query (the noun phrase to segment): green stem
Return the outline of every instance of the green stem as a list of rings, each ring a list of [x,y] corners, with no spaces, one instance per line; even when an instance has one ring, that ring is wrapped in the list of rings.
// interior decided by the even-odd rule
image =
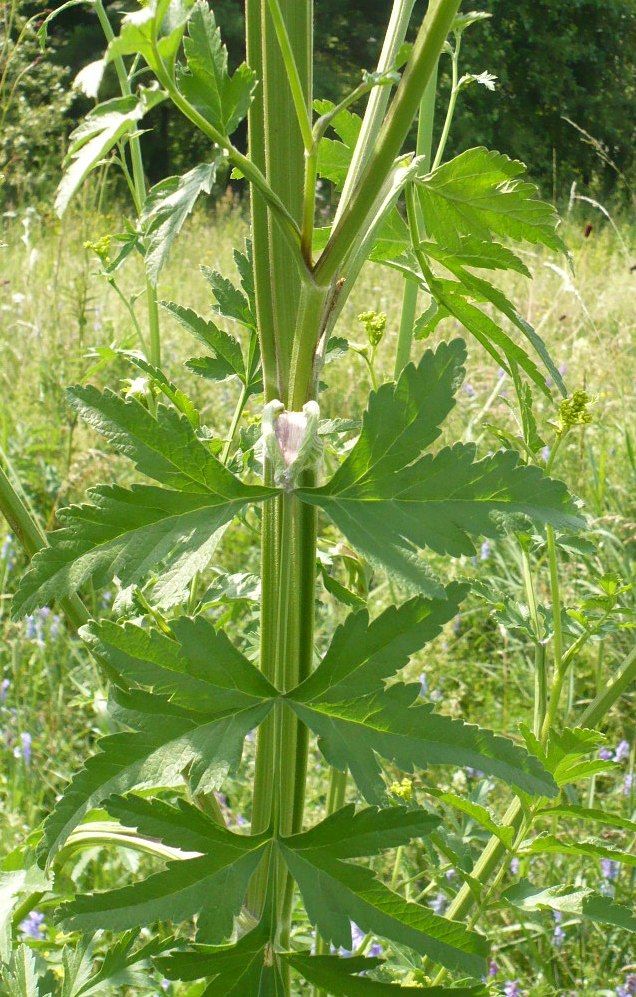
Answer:
[[[2,467],[0,465],[0,510],[6,519],[13,533],[22,545],[30,559],[41,549],[47,545],[46,535],[36,520],[31,514],[21,497]],[[89,614],[77,594],[59,599],[59,605],[72,628],[76,631],[88,621]]]
[[[333,224],[337,224],[355,188],[374,147],[386,112],[390,97],[390,89],[386,87],[373,89],[369,99],[360,131]],[[395,64],[400,48],[405,40],[415,0],[394,0],[392,11],[377,68],[378,73],[390,71]]]
[[[451,92],[445,120],[434,160],[431,169],[435,170],[441,163],[445,150],[456,106],[458,91],[459,54],[461,41],[458,35],[452,54],[452,77]]]
[[[229,458],[230,454],[240,419],[244,410],[248,397],[248,391],[246,386],[242,385],[240,394],[234,411],[227,438],[224,444],[220,457],[221,462],[226,465]]]
[[[313,147],[312,122],[308,109],[303,86],[279,2],[279,0],[268,0],[270,14],[273,22],[293,101],[298,123],[306,152],[310,151]]]
[[[605,687],[586,708],[579,721],[579,726],[591,728],[596,726],[606,715],[612,706],[636,679],[636,647],[630,653],[616,673],[609,681]]]
[[[355,244],[364,223],[370,213],[408,133],[459,6],[461,0],[432,0],[417,36],[409,62],[373,149],[354,191],[333,231],[330,239],[314,270],[318,283],[326,283],[335,277]]]
[[[405,278],[400,326],[394,368],[394,376],[396,380],[410,359],[417,304],[418,290],[418,283]],[[437,64],[425,91],[420,106],[418,124],[416,155],[423,156],[430,162],[432,143],[436,92],[437,84]]]

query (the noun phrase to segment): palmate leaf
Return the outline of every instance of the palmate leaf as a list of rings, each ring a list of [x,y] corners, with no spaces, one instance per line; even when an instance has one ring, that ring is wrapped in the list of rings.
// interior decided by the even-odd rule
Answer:
[[[182,618],[172,622],[172,637],[131,624],[91,623],[82,632],[97,653],[103,654],[119,687],[133,691],[116,693],[117,719],[132,729],[103,738],[98,744],[99,750],[75,777],[45,824],[45,848],[53,856],[85,814],[111,795],[159,785],[175,785],[183,781],[186,771],[194,791],[207,792],[219,788],[227,774],[239,766],[245,735],[265,718],[271,709],[276,692],[259,671],[219,632],[203,619]]]
[[[124,586],[139,582],[156,566],[166,561],[175,567],[181,587],[205,565],[215,533],[248,503],[262,501],[275,493],[270,489],[245,485],[225,468],[197,437],[188,419],[169,407],[158,405],[156,417],[135,400],[126,401],[111,391],[99,392],[92,387],[71,389],[71,400],[83,416],[120,453],[133,461],[140,471],[168,486],[137,485],[129,489],[114,485],[88,490],[92,504],[71,507],[58,513],[63,527],[50,535],[50,545],[35,556],[13,601],[15,614],[27,612],[54,599],[74,592],[91,577],[100,586],[117,575]]]
[[[166,843],[186,850],[194,855],[168,863],[165,869],[138,883],[104,893],[78,897],[61,907],[60,916],[71,928],[89,931],[108,929],[119,931],[160,920],[182,921],[197,915],[197,939],[206,942],[220,942],[231,935],[235,916],[240,912],[249,880],[264,856],[270,840],[269,834],[241,835],[229,831],[203,814],[195,807],[182,801],[175,807],[157,800],[150,801],[133,797],[109,799],[108,810],[126,826],[135,828],[142,834],[160,838]]]
[[[408,365],[396,384],[388,383],[371,395],[359,439],[330,481],[324,487],[298,490],[299,498],[324,510],[352,544],[373,564],[383,566],[410,588],[439,595],[443,592],[416,551],[426,546],[441,554],[470,555],[476,551],[470,536],[500,536],[511,516],[565,530],[582,525],[564,484],[549,478],[538,468],[521,466],[516,453],[506,450],[476,461],[474,445],[457,444],[438,453],[422,455],[422,450],[440,435],[440,424],[454,405],[453,393],[462,377],[465,346],[460,339],[426,352],[417,368]]]
[[[143,206],[140,223],[145,250],[146,270],[152,281],[156,283],[160,272],[167,260],[173,243],[201,193],[209,194],[216,177],[221,159],[219,152],[211,162],[198,165],[182,176],[171,176],[160,181],[150,189]]]
[[[346,701],[332,702],[328,693],[306,701],[295,691],[287,695],[286,700],[302,721],[318,735],[321,751],[330,764],[342,771],[348,767],[361,793],[371,803],[382,803],[386,789],[377,755],[381,756],[407,772],[415,767],[425,768],[431,764],[446,764],[473,767],[497,777],[519,789],[534,795],[555,796],[556,787],[551,776],[534,757],[511,741],[488,730],[434,713],[431,705],[418,702],[419,686],[397,684],[382,692],[375,692]]]
[[[636,918],[628,908],[588,888],[576,888],[565,885],[552,886],[545,889],[535,886],[526,879],[522,879],[503,894],[501,898],[512,906],[524,911],[554,910],[566,915],[577,916],[595,923],[615,926],[636,933]]]
[[[471,236],[490,242],[493,234],[504,238],[544,245],[558,252],[566,251],[563,243],[556,233],[557,216],[553,205],[537,199],[537,186],[522,179],[526,172],[523,164],[497,152],[480,147],[467,150],[417,181],[428,233],[439,245],[455,250],[460,249],[462,237]]]
[[[220,31],[216,24],[215,17],[206,0],[199,0],[194,5],[189,19],[188,32],[183,44],[188,68],[179,74],[179,86],[185,96],[198,112],[224,136],[231,135],[248,111],[256,84],[256,74],[244,63],[239,66],[233,75],[229,76],[227,51],[221,40]]]
[[[416,987],[395,985],[366,978],[357,974],[365,974],[383,965],[383,960],[364,957],[352,957],[344,959],[334,956],[313,956],[303,953],[296,953],[285,956],[286,961],[310,983],[336,997],[397,997],[423,995],[427,997],[439,997],[450,994],[459,997],[480,997],[488,992],[480,985],[469,987],[454,987],[450,990],[443,987]]]

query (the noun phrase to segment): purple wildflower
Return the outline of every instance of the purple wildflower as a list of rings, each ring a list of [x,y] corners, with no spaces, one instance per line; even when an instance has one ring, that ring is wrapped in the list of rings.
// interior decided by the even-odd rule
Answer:
[[[475,389],[469,381],[464,384],[464,390],[470,399],[471,398],[475,397],[476,393]]]
[[[443,915],[447,905],[447,901],[445,895],[440,892],[430,901],[429,905],[435,914]]]
[[[488,976],[493,977],[497,975],[500,971],[500,967],[494,959],[489,962]]]
[[[9,678],[4,678],[0,684],[0,702],[6,701],[7,695],[8,690],[11,684]]]
[[[491,551],[491,546],[489,540],[484,540],[481,546],[480,553],[480,558],[482,561],[486,560],[490,557]]]
[[[160,988],[165,992],[167,992],[170,988],[171,984],[169,980],[164,978],[160,982]]]
[[[555,925],[553,936],[553,942],[556,947],[560,947],[565,940],[566,934],[561,924],[562,918],[563,917],[562,913],[558,911],[554,911],[553,914]]]
[[[367,953],[370,957],[375,958],[380,958],[383,954],[383,947],[379,942],[374,942],[369,948]]]
[[[352,948],[352,953],[356,951],[363,943],[366,937],[366,933],[354,922],[351,922]]]
[[[618,745],[614,754],[614,762],[621,762],[625,760],[629,757],[630,751],[630,743],[626,740],[621,740]]]
[[[520,867],[520,861],[517,857],[513,857],[510,862],[509,868],[512,875],[518,875]]]
[[[453,632],[456,636],[460,635],[462,631],[462,625],[461,618],[458,614],[454,619],[452,624],[452,628]]]
[[[611,760],[613,757],[613,752],[611,748],[606,747],[602,747],[598,752],[598,758],[602,760]]]
[[[35,616],[32,614],[26,617],[25,624],[25,634],[27,639],[30,640],[37,639],[38,635],[38,631]]]
[[[633,997],[636,993],[636,974],[630,974],[626,979],[623,985],[615,989],[616,990],[617,997]]]
[[[58,637],[60,633],[61,627],[61,618],[57,613],[52,616],[50,627],[50,636],[54,639]]]
[[[428,691],[428,682],[427,677],[425,673],[421,673],[419,677],[420,687],[420,694],[421,698],[426,698]]]
[[[45,915],[36,910],[30,912],[26,918],[19,925],[21,931],[30,938],[40,941],[44,939],[44,923]]]
[[[21,744],[21,755],[26,766],[29,766],[31,762],[32,748],[32,737],[30,733],[26,732],[22,732],[20,736]]]
[[[521,997],[522,992],[519,987],[518,980],[512,981],[506,981],[504,985],[504,993],[505,997]]]
[[[543,461],[547,463],[551,452],[551,448],[546,444],[541,450],[540,454]]]
[[[606,858],[602,858],[600,864],[603,877],[609,881],[613,881],[617,879],[620,871],[620,865],[617,861]]]
[[[623,794],[626,796],[630,794],[632,789],[633,783],[633,773],[627,773],[624,780],[623,790]]]
[[[446,880],[448,881],[452,881],[456,876],[456,872],[454,868],[450,866],[450,868],[446,870],[445,875]]]

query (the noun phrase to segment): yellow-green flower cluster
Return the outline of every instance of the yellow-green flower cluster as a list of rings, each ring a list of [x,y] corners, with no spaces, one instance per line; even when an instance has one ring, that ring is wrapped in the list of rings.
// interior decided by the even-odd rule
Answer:
[[[559,407],[558,424],[558,431],[560,435],[564,435],[573,427],[579,425],[586,425],[592,422],[592,415],[589,409],[592,400],[587,391],[583,390],[577,390],[572,395],[561,402]]]
[[[387,317],[385,313],[370,311],[360,313],[357,317],[359,321],[364,325],[367,337],[371,346],[375,348],[381,341],[385,332],[387,323]]]

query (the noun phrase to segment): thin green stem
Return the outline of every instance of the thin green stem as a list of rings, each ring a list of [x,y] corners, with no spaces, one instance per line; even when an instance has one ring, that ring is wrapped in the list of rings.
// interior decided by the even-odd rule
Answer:
[[[459,6],[461,0],[432,0],[417,36],[411,56],[386,118],[355,189],[332,233],[329,241],[315,268],[316,280],[325,284],[336,276],[359,237],[359,233],[370,213],[408,133]]]
[[[234,411],[227,438],[225,441],[220,457],[221,462],[225,465],[229,458],[231,450],[236,434],[236,432],[248,398],[248,391],[246,386],[242,385],[239,397]]]
[[[445,119],[435,157],[432,166],[432,170],[437,169],[441,162],[444,154],[450,130],[456,107],[458,92],[459,56],[461,41],[458,35],[455,41],[455,46],[452,52],[452,76],[451,91]]]
[[[334,220],[334,226],[338,223],[343,212],[359,182],[360,177],[375,146],[386,112],[390,97],[390,89],[386,87],[373,89],[369,99],[360,131]],[[415,0],[394,0],[392,11],[377,67],[377,72],[382,73],[390,71],[395,65],[399,51],[405,40],[413,9]]]
[[[314,143],[312,131],[312,121],[309,113],[301,79],[279,2],[279,0],[268,0],[269,11],[273,22],[283,61],[287,75],[287,79],[291,93],[302,138],[307,154],[312,150]]]
[[[401,317],[395,360],[394,376],[396,380],[409,361],[411,353],[418,295],[418,283],[405,278],[404,286]],[[437,86],[437,64],[422,98],[419,111],[416,155],[423,156],[430,162],[432,143],[436,92]]]

